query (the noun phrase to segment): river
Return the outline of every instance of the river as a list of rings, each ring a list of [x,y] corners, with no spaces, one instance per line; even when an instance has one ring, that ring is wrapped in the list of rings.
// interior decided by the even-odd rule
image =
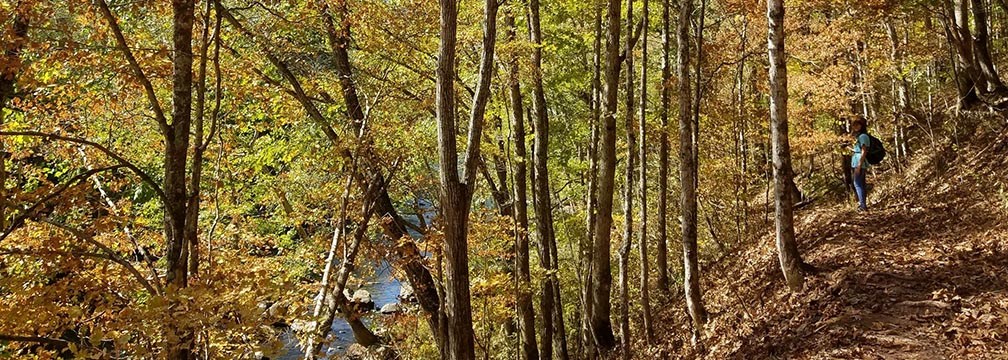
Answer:
[[[376,267],[372,276],[362,288],[369,292],[375,304],[375,311],[364,316],[364,322],[374,330],[370,325],[375,318],[388,315],[379,314],[377,310],[386,305],[399,302],[399,295],[402,287],[400,281],[393,276],[390,264],[382,260]],[[331,330],[331,336],[335,336],[332,341],[323,345],[323,351],[329,355],[345,353],[347,347],[355,343],[349,324],[341,317],[337,316],[334,320]],[[285,345],[278,359],[285,360],[292,360],[304,358],[304,353],[300,341],[288,330],[281,336]],[[425,223],[430,224],[435,215],[432,205],[429,201],[420,200],[419,204],[424,210]],[[404,219],[415,225],[420,225],[416,215],[403,215]],[[415,239],[421,238],[421,234],[411,229],[407,232]],[[350,289],[351,294],[357,289]]]
[[[377,268],[373,277],[362,288],[369,292],[376,307],[374,312],[365,315],[364,322],[370,326],[373,319],[386,315],[379,314],[376,310],[385,305],[399,302],[398,296],[402,287],[399,280],[392,276],[390,264],[383,261]],[[328,354],[342,354],[348,346],[355,342],[349,325],[342,317],[337,316],[334,320],[331,330],[332,341],[323,345],[323,351]],[[300,359],[304,357],[302,345],[294,335],[289,330],[281,336],[285,345],[281,352],[282,356],[276,359],[287,360]]]

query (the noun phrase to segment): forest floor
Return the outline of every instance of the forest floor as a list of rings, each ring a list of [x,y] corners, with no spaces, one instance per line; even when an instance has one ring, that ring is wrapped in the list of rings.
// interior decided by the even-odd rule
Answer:
[[[902,172],[892,171],[868,179],[876,185],[869,197],[869,213],[856,212],[852,200],[817,203],[796,213],[796,233],[803,258],[820,271],[807,277],[803,291],[793,294],[788,289],[779,270],[771,224],[766,236],[739,245],[716,261],[702,265],[704,304],[711,315],[698,346],[691,345],[689,323],[679,295],[657,315],[656,345],[636,347],[637,358],[790,359],[854,358],[877,359],[1008,359],[1008,130],[981,125],[957,142],[949,140],[921,149]]]

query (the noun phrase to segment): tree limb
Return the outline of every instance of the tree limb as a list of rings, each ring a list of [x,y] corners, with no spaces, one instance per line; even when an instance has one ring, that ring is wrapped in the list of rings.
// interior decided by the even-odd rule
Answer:
[[[75,176],[52,192],[44,197],[40,200],[26,209],[17,217],[12,220],[8,228],[4,230],[3,234],[0,234],[0,242],[7,238],[11,233],[22,225],[28,219],[33,216],[38,208],[46,204],[57,196],[71,187],[98,173],[115,169],[122,167],[122,165],[115,165],[117,166],[105,167],[96,169],[92,169]]]
[[[57,347],[63,348],[67,347],[68,341],[61,339],[44,337],[36,336],[20,336],[16,335],[0,334],[0,341],[21,342],[25,342],[38,343],[59,346]]]
[[[88,140],[55,134],[36,131],[0,131],[0,136],[21,136],[38,137],[50,140],[59,140],[88,146],[96,149],[115,160],[124,167],[130,170],[140,178],[144,182],[151,186],[158,196],[164,203],[168,203],[166,194],[150,175],[141,170],[139,167],[102,145]]]
[[[127,60],[136,78],[142,85],[151,107],[162,133],[166,134],[171,134],[167,120],[150,81],[134,56],[128,45],[116,18],[111,12],[105,0],[96,0],[95,2],[106,21],[116,40],[117,46]]]
[[[61,223],[49,220],[44,220],[44,222],[67,232],[73,235],[79,239],[100,249],[106,254],[104,255],[98,253],[96,257],[103,258],[121,265],[136,278],[137,281],[150,293],[154,295],[161,295],[162,289],[159,278],[155,274],[154,278],[156,286],[153,286],[133,265],[110,248],[94,239],[92,236],[80,230]],[[86,256],[92,256],[91,253],[82,253]]]
[[[283,78],[289,82],[293,89],[296,100],[302,104],[309,116],[323,131],[328,138],[335,144],[339,144],[339,137],[333,128],[304,91],[299,81],[291,71],[286,63],[280,59],[271,51],[269,46],[265,41],[242,25],[232,13],[217,0],[216,4],[218,13],[230,24],[243,35],[253,41],[267,58],[281,74]]]

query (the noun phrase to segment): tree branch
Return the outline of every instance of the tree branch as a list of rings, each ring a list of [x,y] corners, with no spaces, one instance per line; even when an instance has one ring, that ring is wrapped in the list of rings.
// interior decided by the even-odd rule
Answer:
[[[295,98],[302,104],[309,116],[323,131],[333,144],[338,146],[339,142],[339,138],[335,131],[304,91],[299,81],[291,71],[285,62],[280,59],[271,51],[269,46],[265,41],[242,25],[227,8],[226,8],[217,0],[216,4],[218,13],[237,30],[256,44],[267,58],[281,74],[283,78],[289,82],[293,88]]]
[[[0,334],[0,341],[21,342],[25,342],[38,343],[59,346],[57,347],[63,348],[67,347],[68,341],[62,339],[42,337],[38,336],[22,336],[14,335]]]
[[[0,235],[0,242],[7,238],[12,232],[24,224],[26,220],[33,216],[38,208],[55,198],[60,194],[76,184],[98,173],[122,167],[122,165],[93,169],[77,175],[37,202],[23,211],[19,216],[13,219],[7,229],[4,229],[4,233]]]
[[[160,295],[162,289],[159,278],[155,274],[154,278],[156,286],[152,286],[150,282],[130,263],[125,259],[120,256],[112,249],[96,240],[88,234],[80,230],[58,222],[48,220],[44,220],[44,222],[61,229],[73,235],[79,239],[100,249],[106,253],[105,255],[99,254],[95,257],[103,258],[121,265],[136,278],[137,281],[150,293],[154,295]],[[85,256],[91,256],[90,253],[84,253]]]
[[[643,26],[643,22],[638,22],[635,30],[633,34],[628,47],[623,49],[618,58],[618,62],[621,63],[625,60],[628,52],[631,51],[639,39],[642,33]]]
[[[50,140],[59,140],[88,146],[94,148],[107,155],[118,162],[122,166],[130,170],[146,183],[151,186],[158,196],[164,203],[168,203],[166,195],[159,185],[154,180],[151,176],[143,171],[136,165],[102,145],[88,140],[55,134],[46,133],[37,131],[0,131],[0,136],[21,136],[38,137]]]
[[[171,134],[165,115],[154,91],[151,83],[131,51],[128,45],[116,18],[111,12],[105,0],[96,0],[95,2],[106,21],[116,40],[117,46],[127,60],[136,78],[136,80],[140,82],[144,89],[154,115],[162,132],[167,135]]]

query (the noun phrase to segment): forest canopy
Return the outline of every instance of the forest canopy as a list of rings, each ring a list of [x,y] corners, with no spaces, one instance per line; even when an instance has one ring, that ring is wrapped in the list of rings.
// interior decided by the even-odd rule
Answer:
[[[523,359],[699,357],[711,342],[721,301],[750,302],[700,279],[742,276],[717,265],[760,243],[773,252],[773,277],[759,278],[798,296],[817,288],[822,267],[802,257],[808,238],[797,213],[811,206],[849,202],[852,187],[850,121],[865,118],[870,134],[886,145],[886,159],[869,170],[870,183],[915,170],[917,152],[951,154],[941,143],[962,137],[959,118],[1003,118],[1008,92],[998,73],[1008,45],[1005,1],[619,0],[306,0],[292,1],[220,0],[1,0],[0,10],[0,357],[127,358],[321,358],[364,355],[374,358]]]

